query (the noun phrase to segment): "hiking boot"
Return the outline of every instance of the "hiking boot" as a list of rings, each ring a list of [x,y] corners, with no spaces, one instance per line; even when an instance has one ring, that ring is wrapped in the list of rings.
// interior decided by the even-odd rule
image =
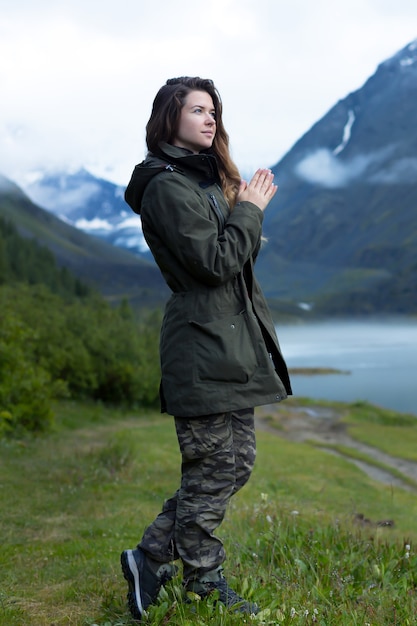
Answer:
[[[236,613],[256,614],[260,611],[256,603],[246,601],[230,588],[226,580],[221,572],[216,571],[214,577],[211,572],[207,576],[199,580],[189,582],[186,587],[186,590],[197,594],[203,599],[217,591],[218,597],[218,601],[222,602],[227,608],[231,608]]]
[[[160,563],[148,557],[140,547],[136,549],[123,551],[121,555],[121,563],[123,574],[129,586],[127,597],[129,609],[134,619],[140,620],[148,606],[155,602],[159,593],[161,586],[165,584],[175,576],[177,569],[175,566],[168,563]]]

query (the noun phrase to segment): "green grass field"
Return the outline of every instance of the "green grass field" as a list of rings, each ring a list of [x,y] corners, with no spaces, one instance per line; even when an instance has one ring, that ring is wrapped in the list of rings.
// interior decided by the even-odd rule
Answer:
[[[189,626],[251,624],[413,626],[417,623],[417,504],[416,493],[381,484],[369,478],[350,462],[307,443],[293,443],[267,432],[258,432],[258,460],[250,483],[235,497],[219,533],[227,548],[226,574],[231,585],[245,597],[255,600],[263,610],[254,618],[231,613],[213,600],[182,602],[180,574],[161,593],[158,603],[150,608],[146,624]],[[0,527],[2,542],[0,561],[0,624],[6,626],[119,626],[132,624],[125,604],[126,586],[119,567],[120,551],[135,546],[145,528],[179,484],[180,460],[172,419],[155,412],[140,412],[136,415],[107,410],[99,406],[65,403],[58,405],[55,431],[43,437],[0,441]],[[351,407],[345,417],[352,436],[404,458],[417,459],[417,420],[387,418],[387,413],[368,406]],[[378,520],[393,520],[393,527],[378,526]]]

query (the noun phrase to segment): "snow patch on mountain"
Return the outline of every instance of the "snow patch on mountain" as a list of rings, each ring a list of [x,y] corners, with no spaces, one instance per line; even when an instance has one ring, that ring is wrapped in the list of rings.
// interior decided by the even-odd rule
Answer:
[[[383,62],[380,66],[391,66],[397,64],[403,68],[407,68],[413,65],[417,64],[417,39],[416,39],[401,50],[392,57]]]
[[[400,65],[404,67],[406,67],[414,64],[417,63],[417,38],[416,40],[408,45],[406,49],[406,56],[400,59]]]
[[[115,228],[107,221],[99,218],[95,218],[91,220],[89,220],[82,218],[75,221],[74,224],[75,227],[86,232],[95,231],[111,231]]]
[[[113,245],[125,248],[135,253],[147,254],[149,257],[150,252],[146,242],[143,236],[128,236],[118,237],[113,241]]]
[[[417,60],[416,58],[408,57],[400,60],[400,65],[403,66],[408,66],[414,64]]]
[[[343,130],[343,135],[341,143],[333,150],[333,154],[336,156],[344,150],[349,141],[351,137],[351,131],[355,120],[355,116],[353,111],[349,109],[348,114],[348,118]]]

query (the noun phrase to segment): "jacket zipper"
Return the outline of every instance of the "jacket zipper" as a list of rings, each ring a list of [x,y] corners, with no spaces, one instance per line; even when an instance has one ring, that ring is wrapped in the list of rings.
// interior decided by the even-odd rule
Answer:
[[[225,227],[226,221],[223,213],[218,203],[216,196],[212,193],[207,193],[208,196],[211,201],[211,203],[219,220],[221,228],[221,232],[223,233]]]

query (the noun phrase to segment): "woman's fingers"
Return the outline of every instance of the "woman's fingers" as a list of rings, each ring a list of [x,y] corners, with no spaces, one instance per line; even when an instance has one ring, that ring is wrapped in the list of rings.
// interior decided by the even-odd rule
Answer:
[[[262,193],[268,193],[272,185],[273,185],[274,175],[271,170],[265,169],[258,169],[255,173],[250,182],[248,186],[249,187]]]
[[[274,174],[268,169],[259,168],[255,173],[250,181],[245,187],[241,185],[238,194],[238,200],[248,200],[259,206],[263,210],[265,209],[269,202],[275,194],[277,190],[277,186],[273,184]]]
[[[273,181],[273,175],[271,171],[263,169],[258,169],[253,176],[248,186],[255,188],[259,188],[263,186],[267,186],[269,181]]]

